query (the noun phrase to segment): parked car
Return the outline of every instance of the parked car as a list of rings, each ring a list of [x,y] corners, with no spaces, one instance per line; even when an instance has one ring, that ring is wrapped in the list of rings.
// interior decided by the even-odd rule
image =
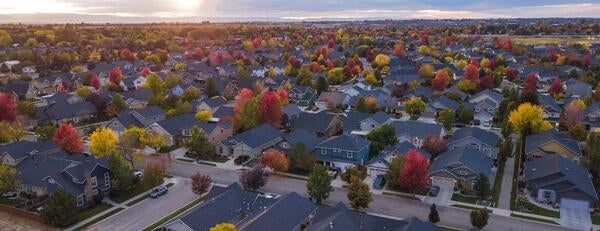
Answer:
[[[165,186],[161,185],[156,187],[151,191],[150,196],[152,198],[157,198],[167,193],[168,192],[168,188]]]
[[[18,193],[17,195],[17,192],[13,191],[9,191],[2,193],[2,197],[7,198],[13,198],[17,197]]]
[[[376,175],[378,176],[374,179],[373,186],[374,189],[383,189],[384,186],[386,182],[384,175]]]
[[[251,158],[247,155],[242,155],[238,157],[234,160],[235,165],[236,164],[237,165],[241,165],[249,160]]]
[[[428,193],[429,196],[436,197],[438,194],[440,190],[440,188],[441,187],[437,186],[433,185],[435,186],[431,186]]]
[[[138,178],[138,179],[143,177],[143,172],[139,171],[136,171],[131,174],[136,178]]]

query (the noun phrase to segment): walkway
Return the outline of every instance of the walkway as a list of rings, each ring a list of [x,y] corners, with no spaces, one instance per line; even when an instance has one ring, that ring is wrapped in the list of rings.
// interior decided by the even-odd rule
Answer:
[[[501,190],[498,205],[497,207],[501,209],[510,210],[511,196],[512,189],[513,183],[513,178],[515,159],[514,157],[508,157],[504,167],[504,173],[502,179]]]

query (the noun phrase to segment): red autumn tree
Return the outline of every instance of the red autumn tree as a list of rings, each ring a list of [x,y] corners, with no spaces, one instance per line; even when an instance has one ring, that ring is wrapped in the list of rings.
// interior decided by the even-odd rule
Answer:
[[[518,75],[518,71],[515,69],[511,68],[507,68],[506,70],[505,68],[505,75],[507,79],[507,80],[512,81],[515,79],[516,79],[517,75]]]
[[[533,73],[529,73],[525,81],[523,89],[523,93],[535,93],[537,90],[537,76]]]
[[[140,75],[143,77],[146,77],[151,74],[151,72],[150,68],[146,67],[145,67],[140,71]]]
[[[193,52],[192,54],[191,52],[191,58],[199,60],[203,59],[205,56],[205,55],[204,51],[200,48],[195,48]]]
[[[64,93],[63,94],[67,92],[67,88],[65,84],[61,82],[59,86],[58,92],[60,93]]]
[[[76,153],[81,153],[83,150],[83,146],[82,141],[77,132],[75,128],[69,123],[61,123],[55,133],[53,139],[63,150],[71,154]]]
[[[393,53],[395,56],[403,58],[406,56],[405,51],[405,47],[403,42],[399,42],[394,46]]]
[[[334,64],[333,61],[332,61],[328,59],[325,63],[325,66],[327,70],[330,70],[334,68]]]
[[[131,51],[127,48],[123,48],[125,49],[122,49],[120,54],[122,59],[128,60],[129,61],[133,61],[133,55]]]
[[[328,48],[333,48],[336,44],[334,39],[330,39],[328,42]]]
[[[248,100],[252,100],[255,96],[253,91],[247,88],[244,88],[240,90],[236,98],[235,104],[234,107],[234,111],[237,115],[243,103],[247,102]]]
[[[96,74],[93,74],[93,75],[90,81],[90,85],[96,89],[97,91],[100,87],[100,81]]]
[[[435,158],[440,154],[446,151],[447,149],[447,140],[442,137],[438,136],[431,135],[427,135],[424,140],[422,145],[422,149],[428,152],[432,155],[432,158]]]
[[[442,91],[447,88],[447,87],[449,83],[449,79],[448,75],[446,71],[442,69],[443,70],[438,70],[436,74],[434,79],[433,79],[431,84],[433,89],[438,91]]]
[[[493,81],[490,75],[485,75],[484,77],[480,79],[479,84],[479,89],[483,90],[486,89],[492,89],[494,86]]]
[[[290,164],[288,158],[282,152],[276,150],[272,151],[269,151],[261,155],[261,162],[262,164],[271,168],[276,171],[285,172],[288,170]]]
[[[122,73],[120,68],[119,67],[115,67],[110,71],[109,76],[109,78],[110,82],[119,85],[122,79]]]
[[[583,102],[578,100],[574,100],[565,106],[560,118],[560,122],[561,126],[566,127],[564,128],[570,129],[578,124],[583,120],[583,116],[584,106]]]
[[[279,102],[281,106],[287,105],[289,101],[288,96],[287,90],[280,88],[278,90],[277,88],[276,94],[278,101]]]
[[[479,68],[475,65],[471,63],[472,64],[467,65],[467,67],[465,67],[464,76],[465,79],[470,81],[475,84],[478,85],[479,81]]]
[[[556,97],[556,95],[558,95],[564,92],[564,91],[561,80],[558,78],[557,78],[553,80],[549,89],[550,90],[548,90],[551,95]]]
[[[282,114],[282,109],[277,96],[274,91],[266,91],[260,96],[259,103],[258,108],[259,106],[259,111],[262,122],[270,124],[274,126],[278,125]]]
[[[591,62],[591,58],[590,54],[586,54],[585,56],[584,54],[582,61],[583,65],[587,67],[588,66],[589,66]]]
[[[401,187],[413,193],[413,194],[421,191],[425,189],[428,185],[429,176],[428,173],[429,165],[429,161],[425,157],[421,156],[418,152],[411,148],[407,153],[404,160],[405,161],[404,165],[400,174],[399,182]]]
[[[203,174],[197,173],[191,176],[192,184],[192,191],[197,195],[201,195],[207,192],[210,187],[211,183],[212,185],[212,181],[211,176]]]
[[[16,102],[14,98],[11,94],[7,93],[0,93],[0,121],[14,121],[16,118],[17,113],[16,106]]]

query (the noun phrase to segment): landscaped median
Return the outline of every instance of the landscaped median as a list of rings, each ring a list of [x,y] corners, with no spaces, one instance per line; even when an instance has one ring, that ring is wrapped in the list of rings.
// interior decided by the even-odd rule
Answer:
[[[155,229],[169,221],[178,216],[186,212],[192,208],[196,205],[200,203],[205,199],[206,195],[203,196],[198,198],[189,203],[173,212],[157,221],[154,223],[144,228],[143,231],[151,231]]]

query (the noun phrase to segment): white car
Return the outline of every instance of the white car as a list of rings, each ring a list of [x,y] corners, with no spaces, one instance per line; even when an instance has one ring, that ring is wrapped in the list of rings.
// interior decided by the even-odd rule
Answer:
[[[139,171],[136,171],[132,173],[133,176],[137,178],[141,178],[143,176],[143,172]]]

